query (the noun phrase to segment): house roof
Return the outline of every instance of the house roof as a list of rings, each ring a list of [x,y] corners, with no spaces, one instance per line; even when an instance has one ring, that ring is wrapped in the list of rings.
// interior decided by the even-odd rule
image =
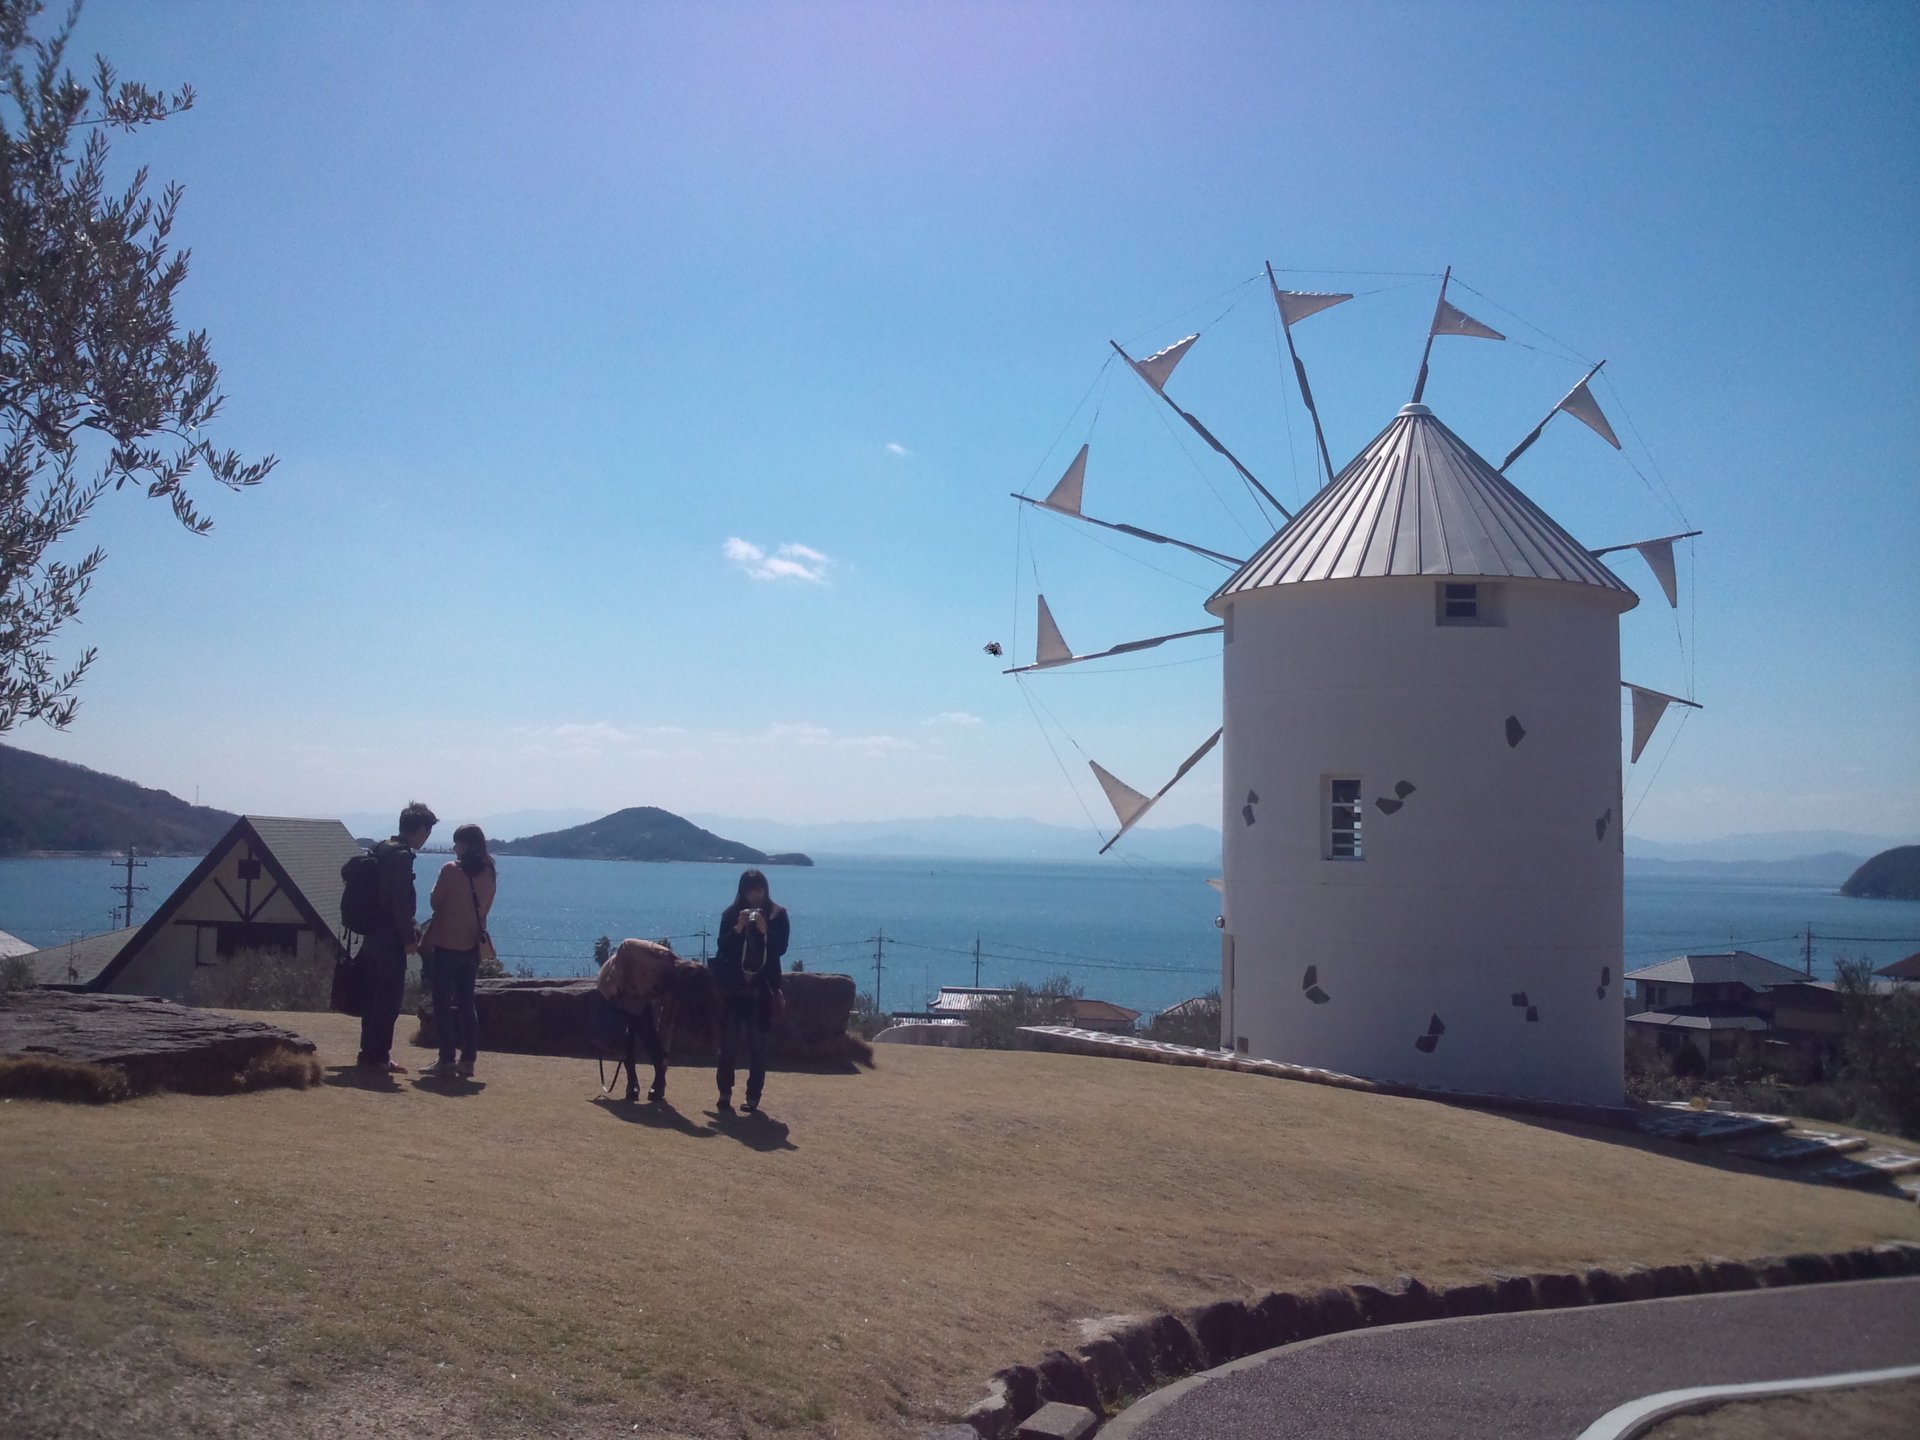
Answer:
[[[943,986],[928,1009],[946,1012],[958,1012],[970,1010],[991,1002],[1010,998],[1014,992],[1009,988]]]
[[[1204,1014],[1208,1009],[1217,1007],[1217,1001],[1208,996],[1195,996],[1177,1003],[1158,1012],[1159,1018],[1181,1018],[1191,1015]]]
[[[32,944],[8,932],[0,931],[0,959],[27,955],[37,948]]]
[[[341,866],[362,848],[341,821],[248,815],[246,820],[296,891],[310,902],[327,929],[336,934],[343,928],[338,908],[342,891]]]
[[[1611,591],[1622,612],[1639,603],[1636,594],[1557,523],[1454,434],[1423,405],[1409,404],[1342,472],[1210,597],[1206,607],[1218,615],[1229,598],[1263,588],[1313,581],[1399,576],[1519,578],[1570,582]]]
[[[1901,960],[1875,970],[1874,975],[1896,980],[1920,981],[1920,951]]]
[[[1080,1021],[1102,1021],[1130,1023],[1136,1020],[1141,1012],[1098,999],[1077,998],[1069,1001],[1068,1006],[1074,1018]]]
[[[1728,1031],[1763,1031],[1769,1028],[1767,1022],[1760,1017],[1749,1015],[1713,1016],[1682,1014],[1660,1011],[1646,1011],[1627,1016],[1627,1021],[1632,1024],[1687,1030]]]
[[[47,946],[32,951],[25,957],[33,970],[36,985],[51,988],[84,988],[90,985],[118,956],[141,927],[132,927]]]
[[[250,840],[266,869],[315,932],[337,937],[342,929],[339,913],[341,865],[361,848],[340,820],[242,815],[122,947],[99,970],[88,988],[105,988],[153,936],[159,933],[236,845]]]
[[[1758,991],[1773,985],[1806,981],[1804,973],[1743,950],[1723,953],[1681,956],[1626,973],[1625,979],[1693,985],[1738,982]]]

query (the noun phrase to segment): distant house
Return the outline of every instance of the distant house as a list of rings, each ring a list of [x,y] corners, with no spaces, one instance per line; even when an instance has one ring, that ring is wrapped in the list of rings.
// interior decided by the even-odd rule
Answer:
[[[1119,1033],[1125,1033],[1133,1030],[1141,1012],[1101,1000],[1074,997],[1066,1002],[1071,1024],[1081,1029]]]
[[[36,947],[5,931],[0,931],[0,960],[23,956],[32,952]]]
[[[1803,981],[1804,973],[1743,950],[1722,953],[1682,956],[1626,973],[1625,979],[1636,984],[1639,996],[1649,1008],[1675,1010],[1701,1006],[1745,1004],[1772,986]]]
[[[1877,969],[1874,974],[1897,983],[1913,983],[1920,982],[1920,951],[1899,961]]]
[[[35,950],[28,956],[38,983],[46,988],[155,995],[189,1004],[201,1000],[204,979],[219,968],[236,962],[270,964],[276,955],[308,966],[329,962],[344,952],[345,933],[340,920],[341,865],[361,848],[340,821],[242,815],[142,926]]]
[[[1075,997],[1061,1001],[1066,1013],[1065,1022],[1080,1028],[1112,1032],[1124,1032],[1132,1030],[1140,1012],[1100,1000]],[[925,1014],[929,1018],[964,1019],[984,1005],[1011,1000],[1016,993],[1012,988],[943,986]]]
[[[1627,1014],[1628,1032],[1651,1036],[1664,1054],[1672,1057],[1689,1044],[1702,1057],[1708,1075],[1721,1073],[1743,1045],[1758,1045],[1789,1054],[1816,1070],[1823,1068],[1835,1053],[1842,1027],[1840,999],[1832,983],[1811,981],[1803,972],[1738,949],[1725,953],[1683,956],[1626,973],[1625,979],[1634,983],[1641,1008]]]
[[[942,986],[937,996],[928,1007],[928,1016],[963,1018],[983,1005],[1012,999],[1015,992],[1010,988]]]

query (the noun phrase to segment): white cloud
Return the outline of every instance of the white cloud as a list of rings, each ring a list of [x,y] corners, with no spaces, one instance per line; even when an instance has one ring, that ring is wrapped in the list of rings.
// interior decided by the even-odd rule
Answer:
[[[965,727],[979,726],[984,722],[980,716],[965,711],[949,711],[936,714],[927,718],[922,724],[930,726]]]
[[[721,547],[724,558],[741,568],[749,577],[759,581],[798,580],[816,584],[825,583],[827,572],[832,563],[830,557],[811,547],[795,543],[781,544],[770,555],[763,547],[739,537],[729,537]]]
[[[896,442],[888,442],[885,447],[888,452],[896,456],[905,457],[911,453],[905,446]]]

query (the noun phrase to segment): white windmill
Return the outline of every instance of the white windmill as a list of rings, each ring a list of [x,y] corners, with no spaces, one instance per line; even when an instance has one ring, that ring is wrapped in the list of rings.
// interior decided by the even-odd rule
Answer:
[[[1698,531],[1589,551],[1503,476],[1555,413],[1569,413],[1620,448],[1589,387],[1595,365],[1496,470],[1421,403],[1434,337],[1506,338],[1451,305],[1444,277],[1412,401],[1336,475],[1291,334],[1292,324],[1352,297],[1284,291],[1266,273],[1329,482],[1246,561],[1081,511],[1089,449],[1084,446],[1047,497],[1026,503],[1236,567],[1205,604],[1218,623],[1074,655],[1040,596],[1036,658],[1020,675],[1218,632],[1223,636],[1223,726],[1149,796],[1092,765],[1120,823],[1105,852],[1223,737],[1222,1045],[1248,1054],[1404,1083],[1607,1104],[1621,1101],[1623,1058],[1619,617],[1639,599],[1598,557],[1637,548],[1677,607],[1672,544]],[[1267,491],[1164,387],[1195,337],[1129,365],[1254,487]],[[1694,701],[1632,685],[1634,762],[1666,707]]]

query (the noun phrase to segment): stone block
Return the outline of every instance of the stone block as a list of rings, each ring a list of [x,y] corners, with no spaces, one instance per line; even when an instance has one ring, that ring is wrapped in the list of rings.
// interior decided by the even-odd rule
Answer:
[[[1059,1402],[1093,1411],[1096,1415],[1104,1413],[1097,1386],[1090,1372],[1078,1358],[1056,1349],[1047,1353],[1037,1365],[1039,1398],[1043,1402]]]
[[[1092,1380],[1103,1406],[1110,1406],[1121,1399],[1146,1393],[1153,1387],[1150,1370],[1143,1374],[1114,1335],[1102,1335],[1084,1342],[1076,1354]]]
[[[1700,1278],[1697,1271],[1690,1265],[1673,1264],[1654,1268],[1651,1272],[1655,1295],[1659,1298],[1693,1295],[1700,1293]]]
[[[1194,1373],[1205,1368],[1202,1351],[1188,1326],[1179,1316],[1164,1312],[1149,1322],[1148,1336],[1152,1351],[1152,1369],[1157,1378],[1168,1379]]]
[[[1779,1287],[1797,1283],[1783,1259],[1772,1258],[1754,1262],[1753,1267],[1762,1287]]]
[[[1015,1433],[1017,1440],[1083,1440],[1094,1433],[1098,1416],[1085,1408],[1059,1402],[1050,1402],[1023,1421]]]
[[[1359,1305],[1353,1294],[1344,1287],[1328,1286],[1315,1291],[1309,1299],[1313,1335],[1327,1335],[1360,1328],[1365,1322]]]
[[[1479,1282],[1448,1287],[1435,1293],[1443,1315],[1450,1317],[1482,1316],[1499,1312],[1499,1296],[1496,1288],[1492,1283]]]
[[[1635,1266],[1617,1273],[1621,1301],[1639,1301],[1657,1298],[1657,1288],[1652,1270],[1643,1267]]]
[[[1891,1276],[1914,1273],[1920,1266],[1920,1249],[1898,1242],[1877,1244],[1872,1248],[1877,1260],[1880,1274]]]
[[[1249,1310],[1250,1353],[1292,1343],[1311,1335],[1310,1305],[1294,1292],[1270,1292],[1258,1300]]]
[[[272,1025],[150,997],[29,990],[0,995],[0,1055],[63,1060],[110,1069],[125,1077],[127,1095],[158,1089],[190,1093],[225,1093],[239,1087],[235,1082],[252,1064],[281,1056],[312,1057],[317,1047],[304,1037]]]
[[[1250,1352],[1245,1340],[1248,1328],[1248,1308],[1242,1300],[1223,1300],[1206,1305],[1192,1312],[1190,1325],[1204,1357],[1206,1367],[1221,1365]]]
[[[1536,1309],[1538,1304],[1531,1278],[1526,1276],[1502,1276],[1495,1281],[1495,1288],[1498,1299],[1497,1313],[1514,1313]]]
[[[1583,1281],[1591,1304],[1607,1304],[1618,1303],[1627,1299],[1624,1282],[1621,1276],[1603,1267],[1591,1267],[1584,1272]]]
[[[1699,1268],[1702,1273],[1703,1290],[1717,1292],[1749,1290],[1759,1287],[1760,1281],[1753,1268],[1746,1263],[1716,1256],[1703,1263]]]
[[[1569,1273],[1541,1273],[1531,1277],[1538,1307],[1544,1309],[1571,1308],[1588,1304],[1588,1295],[1581,1276]]]
[[[1799,1284],[1822,1283],[1835,1278],[1833,1266],[1828,1256],[1809,1252],[1805,1252],[1785,1257],[1784,1263],[1794,1282]]]
[[[1038,1408],[1041,1402],[1039,1373],[1033,1366],[1017,1365],[1004,1368],[994,1373],[992,1380],[1000,1386],[1014,1417],[1022,1416]]]

